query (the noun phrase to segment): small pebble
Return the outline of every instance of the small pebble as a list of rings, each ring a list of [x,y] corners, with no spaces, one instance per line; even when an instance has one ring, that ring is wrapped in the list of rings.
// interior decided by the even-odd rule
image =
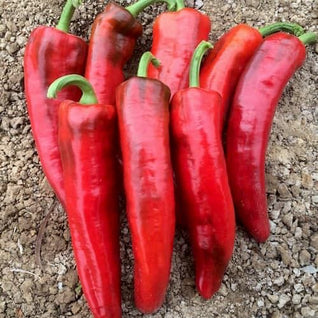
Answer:
[[[259,299],[257,302],[258,307],[263,307],[264,305],[264,300],[263,299]]]
[[[280,277],[279,277],[273,281],[274,284],[278,286],[282,286],[283,285],[285,280],[284,279],[281,275]]]
[[[297,305],[301,303],[301,296],[299,294],[295,294],[292,298],[292,303],[295,305]]]
[[[306,250],[302,250],[299,255],[299,261],[302,266],[304,265],[308,265],[310,262],[311,257],[310,253]]]
[[[287,184],[280,184],[277,189],[281,199],[287,199],[291,198],[291,194],[288,189],[286,185]]]
[[[298,293],[304,290],[304,286],[301,284],[295,284],[294,287],[295,291]]]
[[[280,215],[280,211],[278,210],[272,210],[270,213],[271,219],[275,220],[278,219],[279,215]]]
[[[14,54],[15,53],[19,50],[19,46],[15,43],[10,43],[12,44],[7,45],[7,50],[10,54]]]
[[[259,0],[246,0],[246,4],[247,6],[251,6],[255,8],[256,8],[258,7],[260,3]]]
[[[302,178],[302,183],[303,187],[307,189],[311,189],[313,186],[313,182],[312,178],[309,174],[303,173]]]
[[[309,303],[312,304],[317,305],[318,303],[318,295],[316,295],[309,298]]]
[[[282,220],[284,224],[288,226],[290,228],[292,227],[293,219],[293,215],[291,213],[287,213],[287,214],[283,216]]]
[[[222,284],[218,292],[219,293],[223,296],[227,296],[228,294],[228,292],[226,286],[223,284]]]
[[[286,294],[282,294],[279,298],[279,300],[278,305],[277,305],[279,309],[283,308],[290,300],[290,297],[287,295]]]
[[[289,250],[284,248],[281,246],[276,249],[279,251],[279,252],[281,256],[283,263],[288,266],[291,262],[292,261],[292,257],[290,252]]]
[[[302,236],[302,229],[300,227],[296,227],[295,231],[295,235],[294,235],[296,239],[300,239]]]
[[[231,289],[232,291],[236,291],[237,288],[237,284],[236,283],[232,283],[231,285]]]
[[[72,302],[71,309],[72,313],[75,314],[79,313],[82,307],[81,306],[81,305],[76,302],[74,302],[73,304]]]
[[[313,234],[310,240],[310,245],[318,251],[318,233],[314,233],[316,234]]]
[[[271,303],[275,304],[277,303],[279,299],[278,295],[274,294],[271,294],[267,295],[267,296]]]
[[[197,9],[201,9],[203,6],[203,1],[201,0],[195,0],[195,8]]]
[[[0,304],[0,313],[4,313],[6,308],[6,304],[5,301],[1,301]]]
[[[282,314],[280,312],[276,311],[271,315],[271,318],[283,318]]]
[[[315,316],[317,312],[309,307],[305,307],[301,308],[301,313],[303,316],[303,318],[308,318],[315,317]]]

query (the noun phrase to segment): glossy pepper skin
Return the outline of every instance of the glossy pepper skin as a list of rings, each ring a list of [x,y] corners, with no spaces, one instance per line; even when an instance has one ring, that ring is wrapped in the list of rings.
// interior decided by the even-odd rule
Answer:
[[[70,87],[61,92],[56,100],[46,98],[47,90],[50,84],[56,79],[64,75],[73,73],[78,74],[84,74],[87,50],[87,44],[82,39],[52,27],[40,26],[34,30],[31,34],[25,50],[24,59],[24,75],[25,94],[27,102],[27,107],[31,124],[32,131],[36,146],[43,170],[49,182],[61,203],[65,206],[65,194],[63,181],[62,168],[58,145],[57,135],[58,121],[58,108],[61,101],[67,99],[78,100],[80,96],[80,91],[76,88]]]
[[[149,64],[148,77],[157,79],[161,81],[169,87],[171,91],[171,98],[179,90],[188,87],[189,83],[189,71],[190,63],[193,52],[199,43],[203,40],[207,40],[211,27],[211,23],[209,17],[192,8],[184,8],[175,12],[167,12],[160,15],[155,21],[153,27],[153,42],[151,52],[161,62],[161,66],[157,67]]]
[[[98,101],[103,104],[115,104],[115,91],[117,86],[124,81],[123,67],[132,55],[137,38],[142,35],[142,26],[128,10],[110,1],[103,12],[97,16],[93,24],[92,29],[85,72],[85,76],[94,88]]]
[[[226,135],[226,155],[228,174],[237,216],[249,233],[259,242],[263,242],[268,238],[270,231],[267,210],[267,202],[265,184],[265,155],[274,114],[280,97],[287,82],[297,69],[303,64],[305,57],[305,45],[296,37],[286,33],[279,32],[265,38],[262,44],[257,50],[244,71],[238,83],[231,107]]]
[[[222,102],[220,106],[220,119],[221,123],[220,128],[223,129],[223,125],[228,111],[229,105],[233,97],[238,80],[246,65],[256,50],[263,40],[262,36],[258,30],[245,24],[240,24],[232,28],[219,39],[203,63],[200,74],[200,83],[202,88],[218,92],[222,98]]]
[[[95,318],[116,318],[121,317],[120,272],[119,241],[119,211],[117,199],[118,195],[117,177],[116,173],[117,165],[115,157],[116,151],[114,140],[116,123],[115,108],[111,105],[94,104],[90,105],[84,105],[71,101],[65,101],[60,105],[59,116],[59,144],[63,166],[66,197],[66,207],[77,269],[85,297]]]
[[[171,124],[174,166],[176,175],[176,179],[180,192],[187,223],[193,252],[196,272],[196,286],[202,297],[209,299],[220,287],[224,273],[232,254],[235,236],[235,225],[234,208],[228,181],[219,125],[221,98],[218,93],[193,87],[179,91],[172,100],[171,109]]]
[[[175,227],[175,209],[172,170],[170,158],[169,141],[169,106],[170,92],[167,86],[156,80],[138,77],[134,77],[118,86],[116,94],[116,104],[118,116],[120,141],[123,161],[124,184],[126,196],[126,209],[132,237],[132,241],[135,264],[134,269],[134,283],[135,303],[137,308],[144,313],[151,313],[158,309],[163,303],[169,279]]]
[[[200,88],[199,75],[202,57],[212,46],[209,42],[202,41],[194,51],[190,65],[189,83],[191,87],[178,91],[174,96],[171,103],[171,132],[173,161],[178,192],[182,204],[184,217],[190,237],[194,259],[196,274],[196,287],[203,298],[209,299],[220,287],[224,273],[232,254],[235,236],[235,225],[234,208],[228,181],[225,161],[221,139],[220,124],[220,107],[222,100],[218,93]]]

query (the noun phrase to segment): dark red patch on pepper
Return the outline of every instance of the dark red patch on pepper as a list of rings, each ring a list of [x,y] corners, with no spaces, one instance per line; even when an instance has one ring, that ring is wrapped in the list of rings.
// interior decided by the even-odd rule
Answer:
[[[94,88],[99,103],[106,104],[115,104],[115,91],[117,86],[124,81],[123,67],[132,55],[137,38],[142,34],[142,27],[140,23],[136,21],[132,14],[124,8],[112,2],[110,2],[102,13],[98,15],[93,24],[87,60],[85,75]]]
[[[80,96],[80,92],[77,88],[69,87],[59,94],[58,100],[47,99],[46,96],[49,85],[56,79],[64,75],[73,73],[78,74],[84,74],[87,49],[87,45],[82,39],[64,32],[55,28],[42,26],[35,29],[31,34],[25,50],[24,61],[24,71],[25,93],[30,121],[33,135],[42,167],[47,178],[57,196],[65,207],[65,197],[61,161],[58,147],[57,134],[58,110],[60,102],[65,99],[78,100]]]

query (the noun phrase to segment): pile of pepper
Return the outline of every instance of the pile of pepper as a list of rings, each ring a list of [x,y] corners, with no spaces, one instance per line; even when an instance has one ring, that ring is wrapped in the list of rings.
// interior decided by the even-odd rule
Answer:
[[[144,8],[161,0],[141,0],[125,8],[110,2],[94,22],[89,43],[68,33],[71,17],[81,0],[67,0],[57,27],[38,27],[32,32],[25,51],[25,91],[33,135],[44,172],[57,196],[67,212],[77,268],[84,294],[94,317],[121,317],[119,237],[119,212],[118,198],[124,195],[132,241],[134,257],[134,290],[136,308],[145,313],[153,313],[163,304],[169,280],[176,220],[188,230],[195,262],[196,286],[201,296],[208,299],[218,290],[233,251],[235,235],[235,217],[257,241],[264,242],[269,235],[265,182],[265,156],[270,129],[277,104],[287,81],[305,60],[305,44],[316,42],[316,34],[305,32],[300,26],[289,23],[277,23],[257,30],[245,24],[236,25],[220,38],[214,46],[207,42],[211,26],[209,17],[192,8],[185,8],[183,0],[165,0],[169,12],[162,13],[154,22],[152,50],[141,57],[137,76],[125,81],[123,68],[133,53],[137,38],[142,35],[142,26],[135,18]],[[203,63],[201,58],[210,50]]]

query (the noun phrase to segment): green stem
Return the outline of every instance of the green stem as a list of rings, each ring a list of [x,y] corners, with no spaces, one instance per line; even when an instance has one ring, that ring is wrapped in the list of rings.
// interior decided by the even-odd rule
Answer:
[[[138,14],[142,11],[147,7],[155,3],[159,2],[163,2],[167,3],[169,12],[170,11],[174,11],[177,4],[176,5],[176,0],[140,0],[135,3],[125,8],[128,11],[136,18]]]
[[[277,22],[267,26],[260,28],[259,31],[263,37],[267,36],[274,33],[281,31],[285,32],[290,33],[298,37],[299,36],[300,36],[305,32],[303,28],[299,25],[297,24],[281,22]]]
[[[201,41],[199,45],[196,48],[194,52],[191,60],[189,78],[189,86],[192,87],[200,87],[199,77],[201,64],[202,59],[204,55],[207,51],[213,47],[209,42],[205,41]]]
[[[64,7],[60,18],[58,23],[56,27],[56,29],[66,32],[70,31],[69,30],[70,22],[74,13],[75,9],[82,3],[82,0],[67,0],[67,1]]]
[[[313,44],[317,42],[318,41],[318,37],[317,34],[313,33],[314,32],[309,32],[307,33],[302,34],[304,35],[299,36],[300,41],[302,41],[304,45],[309,44],[307,45],[312,44]]]
[[[147,72],[149,64],[151,63],[156,67],[158,67],[160,65],[160,61],[152,55],[152,53],[148,51],[149,52],[145,52],[142,56],[139,63],[137,74],[138,77],[147,77]]]
[[[68,86],[72,85],[76,86],[80,88],[82,92],[82,96],[79,102],[81,104],[97,104],[98,102],[94,90],[92,86],[83,76],[75,74],[73,74],[69,75],[63,76],[57,79],[50,85],[48,89],[47,96],[49,98],[56,98],[58,92],[64,88]]]
[[[185,8],[184,0],[176,0],[176,11],[178,11],[184,8]]]

